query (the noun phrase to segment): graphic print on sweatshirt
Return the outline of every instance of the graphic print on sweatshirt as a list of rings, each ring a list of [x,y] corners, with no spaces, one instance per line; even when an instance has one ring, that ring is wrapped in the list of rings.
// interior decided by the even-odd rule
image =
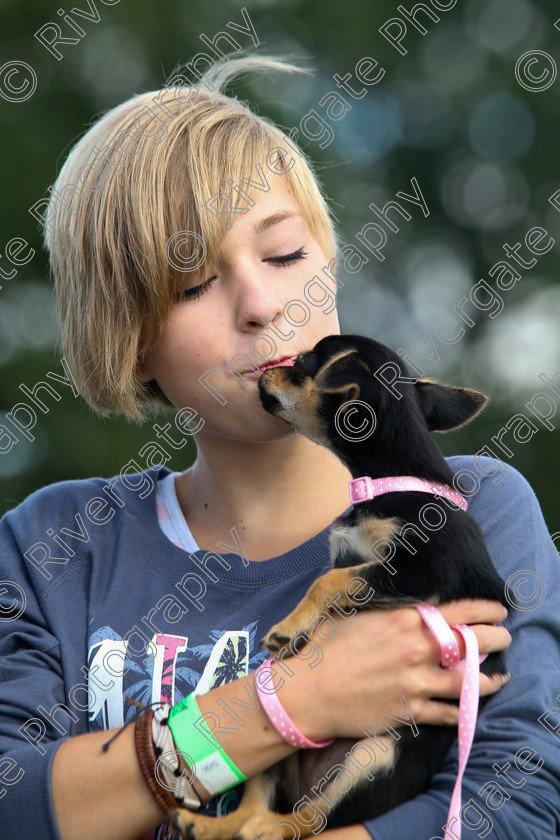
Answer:
[[[266,659],[267,653],[258,647],[257,620],[238,630],[212,630],[207,644],[189,645],[189,636],[166,634],[154,634],[147,648],[149,655],[135,656],[126,653],[130,640],[126,641],[109,626],[104,626],[93,632],[88,641],[88,681],[90,690],[89,731],[117,728],[132,720],[138,711],[135,706],[126,702],[125,696],[144,704],[163,702],[174,705],[191,693],[200,694],[247,675]],[[224,815],[237,806],[244,789],[240,786],[212,799],[203,809],[210,815]],[[160,840],[169,836],[162,825],[155,836]]]

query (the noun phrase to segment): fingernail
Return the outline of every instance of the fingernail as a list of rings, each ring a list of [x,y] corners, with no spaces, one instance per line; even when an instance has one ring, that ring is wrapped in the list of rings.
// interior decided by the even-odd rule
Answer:
[[[502,675],[502,683],[504,684],[508,682],[511,678],[511,674],[508,670],[506,673]]]
[[[504,606],[503,607],[503,616],[504,620],[509,614],[509,613],[508,609]]]

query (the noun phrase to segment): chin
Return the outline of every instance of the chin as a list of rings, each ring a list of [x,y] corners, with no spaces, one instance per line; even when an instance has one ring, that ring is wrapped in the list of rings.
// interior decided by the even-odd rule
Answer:
[[[296,433],[291,424],[279,418],[274,418],[274,423],[264,423],[260,428],[264,434],[254,439],[262,442],[268,442],[272,443],[294,437]]]
[[[275,439],[279,439],[285,437],[289,435],[293,436],[296,432],[292,425],[288,422],[280,418],[274,418],[276,422],[270,424],[270,428],[275,434]]]

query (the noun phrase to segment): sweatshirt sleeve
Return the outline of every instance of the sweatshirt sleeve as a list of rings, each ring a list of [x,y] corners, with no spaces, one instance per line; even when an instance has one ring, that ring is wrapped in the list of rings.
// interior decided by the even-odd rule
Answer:
[[[25,567],[25,563],[6,515],[0,523],[0,835],[6,840],[60,840],[52,803],[50,779],[52,761],[56,750],[64,739],[68,717],[63,709],[53,710],[54,705],[65,703],[65,694],[59,644],[49,629]]]
[[[463,840],[488,837],[492,840],[545,840],[560,836],[560,559],[548,534],[538,502],[527,481],[509,465],[504,477],[482,479],[478,491],[469,504],[469,510],[481,525],[491,556],[506,585],[506,591],[517,596],[518,608],[511,607],[505,624],[512,635],[512,642],[506,653],[507,666],[512,675],[511,681],[488,701],[479,715],[474,743],[463,779],[461,819]],[[378,818],[363,824],[374,840],[436,840],[443,838],[451,795],[457,771],[458,757],[456,743],[434,777],[428,791]]]

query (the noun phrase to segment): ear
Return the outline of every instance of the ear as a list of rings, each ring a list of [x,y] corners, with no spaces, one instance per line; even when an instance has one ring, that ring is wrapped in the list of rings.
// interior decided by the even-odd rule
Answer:
[[[359,399],[361,392],[360,386],[356,383],[350,383],[352,384],[345,385],[338,388],[327,388],[321,389],[322,393],[333,394],[340,395],[344,403]]]
[[[468,422],[480,412],[488,400],[482,393],[469,389],[454,388],[430,381],[420,380],[415,385],[416,392],[421,408],[430,431],[444,431],[459,427]]]

